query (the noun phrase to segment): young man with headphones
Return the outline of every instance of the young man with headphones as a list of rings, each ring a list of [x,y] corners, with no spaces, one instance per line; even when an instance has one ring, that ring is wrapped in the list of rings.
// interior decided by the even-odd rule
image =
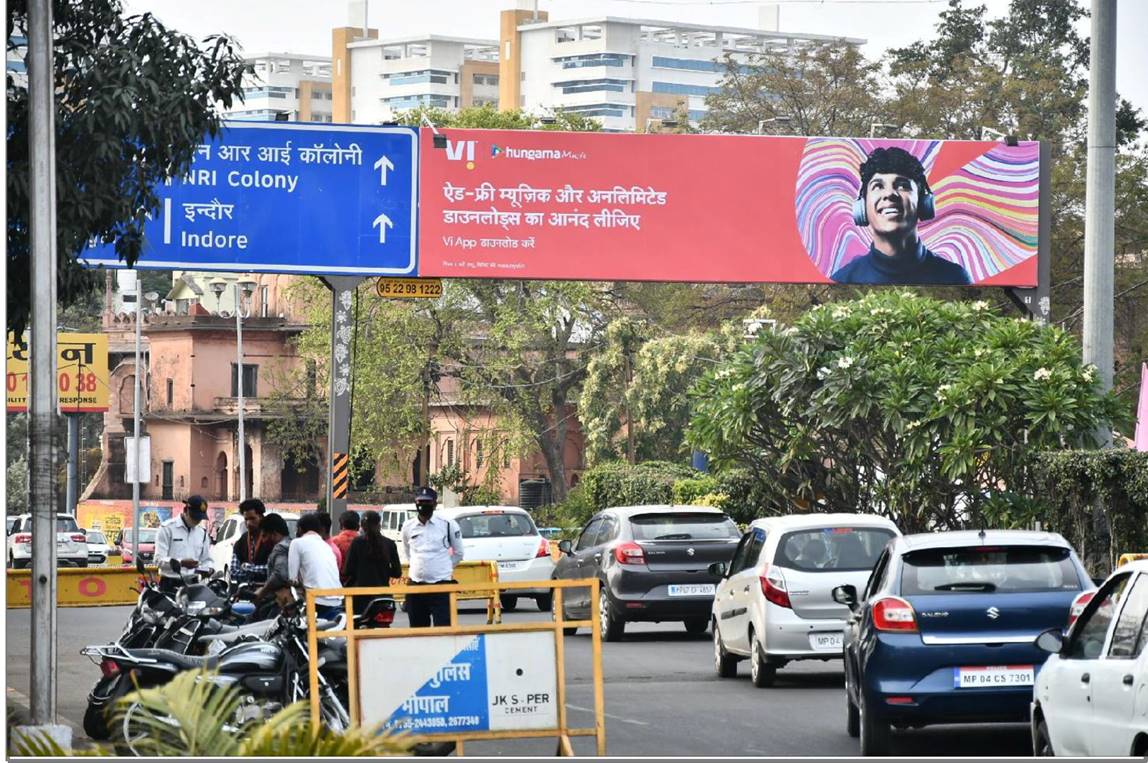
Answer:
[[[903,148],[875,148],[860,166],[861,185],[858,197],[853,203],[853,218],[856,225],[870,227],[873,239],[868,253],[851,261],[830,276],[833,281],[845,284],[969,285],[969,275],[961,265],[938,256],[926,248],[917,233],[918,222],[935,218],[935,200],[920,161]]]

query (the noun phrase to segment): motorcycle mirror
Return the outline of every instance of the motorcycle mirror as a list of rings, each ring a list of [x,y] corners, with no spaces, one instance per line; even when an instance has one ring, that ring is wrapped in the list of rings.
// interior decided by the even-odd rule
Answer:
[[[136,558],[136,567],[137,571],[141,574],[145,574],[145,566],[142,558]]]
[[[182,569],[179,560],[175,559],[171,559],[169,563],[169,567],[173,572],[180,573]]]

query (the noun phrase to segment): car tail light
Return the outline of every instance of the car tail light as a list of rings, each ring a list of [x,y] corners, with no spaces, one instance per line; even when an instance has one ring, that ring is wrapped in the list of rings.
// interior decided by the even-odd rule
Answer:
[[[641,546],[633,542],[626,542],[615,547],[614,552],[614,556],[617,562],[626,565],[641,565],[646,563],[644,551]]]
[[[897,597],[886,597],[875,603],[873,607],[873,616],[874,626],[878,631],[897,632],[917,632],[917,625],[913,608],[908,602]]]
[[[548,541],[543,538],[540,543],[539,547],[536,554],[536,558],[546,557],[550,556],[550,546]]]
[[[26,544],[31,543],[32,537],[30,533],[20,533],[15,535],[13,539],[14,543],[19,544]]]
[[[766,566],[764,573],[760,578],[762,591],[767,601],[779,606],[792,609],[792,605],[788,593],[783,573],[779,568]]]
[[[116,675],[120,672],[119,667],[114,661],[104,658],[100,664],[100,668],[103,675],[110,678]]]
[[[86,543],[86,536],[82,534],[71,534],[71,540],[77,542],[82,543]]]
[[[1075,597],[1070,607],[1069,617],[1067,625],[1071,627],[1083,612],[1086,607],[1093,598],[1096,592],[1094,590],[1083,592]]]

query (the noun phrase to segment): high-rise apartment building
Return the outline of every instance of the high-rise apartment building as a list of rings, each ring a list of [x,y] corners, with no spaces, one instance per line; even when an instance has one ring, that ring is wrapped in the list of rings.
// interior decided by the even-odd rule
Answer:
[[[377,30],[366,28],[364,0],[350,3],[353,26],[334,30],[335,94],[334,120],[368,124],[390,121],[399,112],[424,105],[452,109],[495,102],[502,111],[518,108],[543,116],[565,111],[599,119],[606,131],[643,131],[652,123],[685,113],[695,125],[706,113],[705,97],[717,90],[726,72],[727,58],[742,66],[766,51],[793,51],[802,46],[825,43],[860,46],[864,40],[778,31],[776,7],[762,14],[761,28],[755,29],[612,17],[551,21],[547,13],[519,8],[500,12],[498,40],[437,37],[379,40]]]
[[[331,62],[329,58],[286,53],[262,55],[248,58],[247,62],[252,65],[252,70],[244,79],[244,102],[235,104],[225,115],[230,119],[271,121],[332,122],[332,97]]]

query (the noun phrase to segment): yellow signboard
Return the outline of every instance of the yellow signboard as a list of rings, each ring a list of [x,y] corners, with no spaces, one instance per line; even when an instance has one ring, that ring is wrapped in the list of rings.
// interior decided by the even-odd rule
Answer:
[[[57,338],[57,358],[58,410],[62,413],[103,412],[108,409],[108,350],[107,335],[100,334],[58,333]],[[6,373],[7,413],[27,411],[28,399],[28,368],[29,350],[26,339],[15,343],[9,336]]]
[[[376,289],[378,296],[388,298],[439,298],[442,294],[442,279],[430,278],[390,278],[382,277],[377,280]]]

